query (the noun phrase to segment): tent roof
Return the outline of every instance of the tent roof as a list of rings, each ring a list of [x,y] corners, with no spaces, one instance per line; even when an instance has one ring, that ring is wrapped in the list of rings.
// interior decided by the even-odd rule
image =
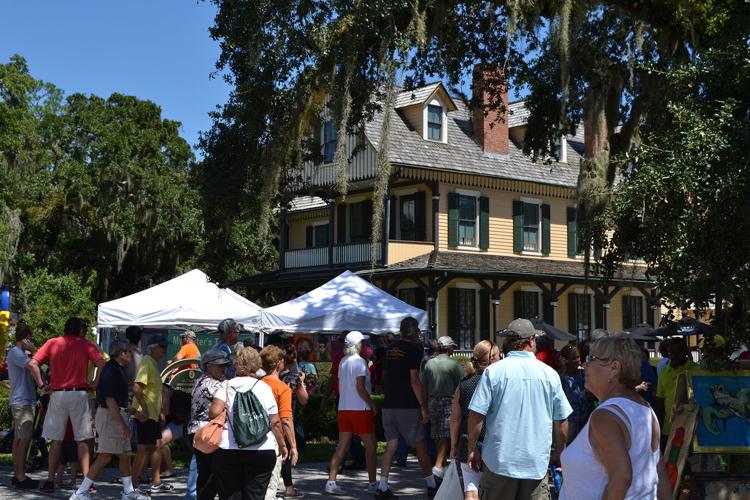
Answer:
[[[408,316],[414,317],[419,323],[420,329],[428,329],[427,313],[402,301],[349,271],[345,272],[306,294],[287,302],[263,310],[261,314],[261,326],[266,329],[298,333],[303,332],[338,332],[346,330],[357,330],[373,333],[398,332],[401,320]]]
[[[99,305],[97,322],[99,326],[128,326],[133,325],[149,327],[181,325],[216,327],[221,320],[231,318],[245,325],[257,325],[260,312],[260,307],[231,290],[219,288],[207,275],[197,268],[178,277],[137,293]]]

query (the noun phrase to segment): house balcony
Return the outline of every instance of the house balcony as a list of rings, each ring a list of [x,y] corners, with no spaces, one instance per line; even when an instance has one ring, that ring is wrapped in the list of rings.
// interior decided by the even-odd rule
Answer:
[[[383,245],[379,242],[374,245],[368,241],[340,245],[290,250],[284,251],[284,269],[289,270],[330,266],[331,267],[348,267],[369,266],[373,259],[373,251],[375,252],[374,259],[378,265],[383,265],[382,255]],[[396,241],[390,240],[388,244],[387,253],[387,264],[392,264],[428,253],[434,248],[434,242]]]

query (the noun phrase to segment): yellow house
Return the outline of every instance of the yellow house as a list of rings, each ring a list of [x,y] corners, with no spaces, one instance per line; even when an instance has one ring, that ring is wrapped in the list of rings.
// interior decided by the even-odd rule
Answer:
[[[452,98],[440,82],[416,89],[399,91],[391,114],[389,155],[392,171],[383,221],[383,239],[372,244],[372,198],[384,113],[377,114],[365,127],[364,133],[347,138],[350,190],[345,199],[335,192],[336,180],[332,162],[336,144],[335,126],[328,121],[319,132],[323,164],[303,166],[308,195],[302,192],[282,214],[279,270],[238,281],[253,291],[273,290],[289,297],[316,287],[346,269],[358,271],[381,287],[409,303],[428,310],[434,336],[451,335],[464,350],[508,324],[515,317],[540,318],[583,339],[596,327],[615,331],[659,319],[658,299],[641,265],[633,264],[621,269],[614,280],[605,283],[593,273],[585,280],[583,257],[579,254],[575,218],[575,189],[585,139],[581,136],[563,138],[557,145],[556,159],[549,163],[537,161],[521,152],[528,114],[523,102],[507,104],[505,116],[469,109],[464,103]],[[474,69],[474,92],[483,92],[484,72]]]

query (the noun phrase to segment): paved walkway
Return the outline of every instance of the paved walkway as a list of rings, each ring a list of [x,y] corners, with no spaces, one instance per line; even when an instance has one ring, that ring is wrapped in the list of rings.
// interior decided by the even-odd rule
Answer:
[[[390,485],[393,492],[403,498],[427,498],[421,471],[414,457],[410,457],[406,468],[394,467],[390,474]],[[305,498],[330,498],[323,490],[327,475],[327,463],[318,463],[314,464],[300,464],[292,470],[295,486],[305,494]],[[21,490],[10,487],[11,467],[0,467],[0,499],[67,499],[73,490],[59,490],[50,495],[35,491]],[[337,478],[337,482],[344,490],[345,494],[334,498],[347,499],[373,499],[367,492],[367,474],[363,471],[346,471]],[[107,468],[102,474],[96,485],[98,492],[92,495],[93,499],[120,499],[121,486],[109,482],[117,476],[117,468]],[[187,469],[175,469],[176,476],[167,480],[175,487],[175,492],[155,494],[153,499],[180,499],[184,497],[187,474]],[[43,480],[46,476],[46,472],[38,472],[29,475],[33,478]]]

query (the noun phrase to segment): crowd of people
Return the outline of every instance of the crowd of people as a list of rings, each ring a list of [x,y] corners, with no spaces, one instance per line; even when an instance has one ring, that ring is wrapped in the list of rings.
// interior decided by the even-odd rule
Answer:
[[[456,345],[449,335],[424,343],[416,319],[408,317],[401,322],[400,331],[378,340],[373,351],[367,336],[355,330],[339,336],[340,350],[332,360],[330,381],[320,398],[324,409],[335,394],[338,437],[323,490],[328,496],[347,493],[336,481],[349,451],[354,459],[350,467],[367,469],[367,489],[377,499],[397,498],[388,480],[394,464],[405,465],[407,447],[413,447],[429,499],[435,496],[450,467],[454,467],[466,499],[549,499],[549,474],[564,474],[559,498],[666,498],[671,495],[659,459],[668,431],[677,375],[697,368],[682,338],[669,339],[661,343],[664,361],[653,367],[647,351],[627,336],[595,332],[592,341],[568,344],[559,349],[526,319],[516,319],[499,333],[500,345],[485,339],[476,345],[467,365],[453,356]],[[318,375],[310,350],[275,338],[260,350],[251,342],[239,343],[241,325],[229,318],[219,323],[217,344],[200,354],[192,330],[182,334],[182,347],[170,361],[199,360],[201,375],[195,382],[184,418],[180,418],[170,387],[163,385],[158,368],[167,355],[168,340],[161,334],[151,335],[142,343],[142,329],[133,326],[112,342],[106,354],[86,338],[87,325],[81,318],[69,318],[62,336],[48,340],[37,351],[30,326],[22,323],[15,328],[16,345],[7,354],[11,389],[10,403],[14,427],[12,484],[18,488],[55,492],[62,456],[78,465],[83,476],[69,500],[89,500],[102,470],[116,455],[123,499],[142,499],[174,488],[165,478],[172,472],[168,443],[183,436],[189,443],[215,421],[223,425],[215,452],[193,449],[186,497],[200,500],[302,498],[291,476],[305,438],[298,412],[307,404]],[[25,475],[25,454],[31,439],[39,390],[49,397],[41,433],[49,441],[48,478],[41,484]],[[376,418],[382,425],[386,443],[377,477]],[[246,421],[260,425],[249,439]],[[197,368],[196,361],[183,363],[175,370]],[[382,406],[373,403],[373,392],[383,393]]]

